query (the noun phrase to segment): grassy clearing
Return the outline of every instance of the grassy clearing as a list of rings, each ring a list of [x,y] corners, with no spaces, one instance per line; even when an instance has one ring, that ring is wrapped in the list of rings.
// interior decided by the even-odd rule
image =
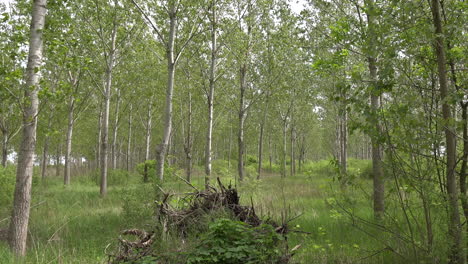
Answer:
[[[291,233],[289,237],[290,248],[300,243],[302,247],[294,259],[298,263],[423,263],[424,259],[419,258],[413,262],[408,262],[408,257],[403,258],[391,252],[385,247],[401,244],[399,240],[391,241],[391,237],[368,226],[356,224],[339,208],[342,201],[355,214],[367,221],[372,221],[372,206],[369,195],[371,182],[366,175],[369,163],[365,161],[351,161],[350,171],[358,176],[356,180],[359,184],[343,190],[333,181],[334,171],[327,161],[306,164],[304,172],[293,177],[281,178],[278,173],[265,171],[262,179],[258,181],[251,177],[238,186],[242,204],[250,204],[252,200],[259,215],[272,218],[279,222],[301,215],[290,223],[291,227],[309,234]],[[113,173],[107,198],[99,198],[99,188],[96,183],[96,175],[92,174],[75,178],[70,187],[64,187],[60,178],[50,178],[44,183],[36,183],[33,190],[33,205],[39,204],[31,210],[29,248],[25,263],[102,263],[106,261],[105,250],[108,245],[112,248],[120,230],[133,227],[151,229],[153,222],[152,214],[154,203],[154,188],[152,184],[142,184],[140,175],[134,174],[129,175],[119,171]],[[228,169],[223,162],[217,162],[213,168],[226,185],[237,183],[233,177],[233,171]],[[189,192],[191,187],[175,177],[163,185],[163,189],[178,193]],[[0,263],[15,263],[5,242],[0,242]],[[198,188],[203,188],[202,168],[198,168],[192,183]],[[8,217],[7,210],[1,210],[0,219]],[[400,252],[411,255],[410,249],[406,252],[402,243]],[[0,223],[0,229],[7,228],[7,220]],[[182,175],[183,171],[175,171],[176,174]]]

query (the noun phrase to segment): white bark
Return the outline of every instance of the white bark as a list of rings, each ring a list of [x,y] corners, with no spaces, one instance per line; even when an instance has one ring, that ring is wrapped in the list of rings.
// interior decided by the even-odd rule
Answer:
[[[10,247],[16,255],[23,256],[26,254],[26,244],[30,209],[33,166],[36,141],[37,119],[39,101],[38,96],[40,77],[40,69],[43,58],[43,30],[45,22],[47,0],[35,0],[33,4],[32,17],[30,30],[29,51],[26,73],[25,94],[26,101],[23,106],[23,124],[21,144],[18,155],[18,160],[13,207],[9,231],[9,243]]]

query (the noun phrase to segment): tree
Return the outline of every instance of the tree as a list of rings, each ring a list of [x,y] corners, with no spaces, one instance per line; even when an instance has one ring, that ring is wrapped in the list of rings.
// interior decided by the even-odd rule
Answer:
[[[437,62],[439,82],[439,86],[442,103],[442,113],[444,122],[444,126],[446,149],[446,179],[449,210],[449,215],[448,232],[451,239],[450,253],[449,258],[449,263],[459,264],[465,262],[461,244],[461,226],[458,201],[458,192],[457,181],[455,171],[457,159],[456,148],[456,133],[451,124],[452,118],[451,107],[447,101],[449,91],[446,65],[447,61],[445,51],[446,46],[441,16],[440,6],[440,2],[436,0],[431,0],[431,8],[435,33],[435,42],[434,47],[437,58]]]
[[[39,84],[41,76],[40,71],[43,58],[43,32],[45,21],[47,0],[34,0],[33,5],[30,33],[28,63],[27,65],[24,91],[25,99],[23,103],[23,123],[21,143],[19,153],[16,177],[16,181],[12,214],[9,231],[9,244],[12,250],[16,255],[23,256],[26,254],[26,244],[30,209],[32,177],[34,158],[39,100],[38,101]]]

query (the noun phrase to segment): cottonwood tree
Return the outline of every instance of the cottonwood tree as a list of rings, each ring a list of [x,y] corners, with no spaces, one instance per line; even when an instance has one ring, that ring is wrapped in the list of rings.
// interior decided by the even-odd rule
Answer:
[[[23,122],[21,142],[21,146],[18,153],[18,159],[13,207],[9,231],[9,244],[12,250],[16,255],[23,256],[26,254],[26,245],[28,230],[31,196],[31,190],[36,136],[38,108],[39,102],[38,98],[39,86],[43,56],[43,32],[45,21],[47,0],[37,0],[33,2],[30,34],[28,62],[26,72],[24,88],[24,99],[22,104],[23,118]]]
[[[173,101],[176,67],[187,45],[191,42],[195,35],[199,34],[202,14],[200,7],[204,1],[195,2],[182,0],[174,1],[153,1],[149,3],[142,4],[132,0],[135,6],[144,17],[151,29],[154,33],[156,38],[165,48],[167,67],[167,79],[166,96],[164,114],[164,130],[161,143],[157,148],[156,171],[157,176],[161,182],[164,178],[164,170],[165,162],[172,130]]]

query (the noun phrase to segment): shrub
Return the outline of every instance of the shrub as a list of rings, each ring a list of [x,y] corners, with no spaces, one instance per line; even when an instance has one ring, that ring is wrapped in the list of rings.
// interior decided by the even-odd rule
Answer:
[[[250,264],[271,263],[276,263],[280,257],[279,243],[281,238],[270,225],[262,225],[258,227],[252,227],[242,222],[221,218],[211,223],[207,232],[201,235],[201,242],[196,246],[194,251],[189,255],[187,263],[192,264],[231,264],[246,263]]]
[[[123,191],[122,196],[123,203],[122,204],[122,213],[125,219],[133,224],[138,223],[143,223],[147,221],[153,221],[154,209],[154,204],[155,196],[154,187],[150,184],[141,184],[134,188],[130,188]]]
[[[130,175],[128,171],[119,169],[109,170],[108,180],[107,178],[108,184],[109,186],[113,186],[118,185],[122,186],[123,185],[127,185],[130,177]]]
[[[0,166],[0,208],[10,208],[12,204],[15,185],[15,167],[11,166],[5,168]]]
[[[212,170],[215,175],[220,177],[224,177],[231,176],[232,174],[230,171],[228,161],[224,160],[214,160],[212,163]]]
[[[249,166],[255,164],[259,163],[258,162],[257,157],[252,155],[247,155],[245,162],[245,166]]]
[[[137,164],[136,169],[139,175],[144,176],[145,167],[145,163],[147,167],[148,178],[150,182],[151,180],[155,178],[156,172],[156,160],[147,160],[147,161]],[[165,179],[170,179],[174,178],[177,174],[177,168],[173,167],[171,167],[166,164],[164,168],[164,175]]]
[[[148,178],[151,179],[156,173],[156,160],[148,160],[144,162],[137,164],[136,169],[139,175],[144,176],[145,170],[145,163],[147,167]]]

